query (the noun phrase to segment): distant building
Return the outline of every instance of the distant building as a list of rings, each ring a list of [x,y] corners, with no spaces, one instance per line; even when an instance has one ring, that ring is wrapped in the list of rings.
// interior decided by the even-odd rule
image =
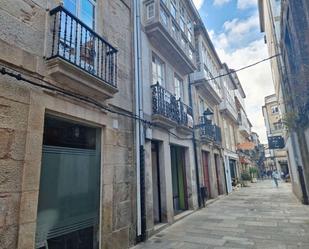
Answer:
[[[265,103],[262,109],[266,128],[267,136],[268,140],[269,139],[273,137],[282,137],[284,132],[284,127],[282,123],[282,118],[277,99],[275,94],[265,97]],[[270,156],[271,156],[274,163],[274,167],[275,167],[280,171],[284,172],[285,174],[289,174],[288,162],[287,157],[287,153],[285,149],[283,148],[278,149],[274,149],[270,148]]]

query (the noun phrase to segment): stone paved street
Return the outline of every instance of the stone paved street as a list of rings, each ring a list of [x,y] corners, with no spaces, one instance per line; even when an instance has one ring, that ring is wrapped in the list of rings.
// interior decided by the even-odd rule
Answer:
[[[238,249],[242,248],[263,249],[294,249],[298,248],[309,249],[309,207],[305,206],[298,202],[291,192],[290,184],[286,183],[281,183],[278,189],[274,188],[270,180],[266,180],[240,190],[220,199],[207,207],[187,217],[152,237],[147,242],[134,247],[134,249],[224,249]]]

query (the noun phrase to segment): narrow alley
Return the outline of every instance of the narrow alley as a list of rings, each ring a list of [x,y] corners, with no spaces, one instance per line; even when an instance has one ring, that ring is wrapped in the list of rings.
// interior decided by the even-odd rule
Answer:
[[[299,203],[292,194],[290,184],[286,183],[281,183],[278,189],[274,188],[270,180],[265,180],[235,192],[228,196],[221,198],[215,202],[187,217],[152,237],[144,244],[137,245],[134,249],[228,249],[241,248],[264,249],[292,249],[300,248],[309,249],[309,208]]]

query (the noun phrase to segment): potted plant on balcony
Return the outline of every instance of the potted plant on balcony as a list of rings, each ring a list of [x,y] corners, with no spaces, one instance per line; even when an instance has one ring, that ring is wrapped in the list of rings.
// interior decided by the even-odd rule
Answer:
[[[257,183],[257,177],[258,171],[256,167],[253,167],[249,169],[249,171],[251,178],[251,182],[253,183]]]
[[[241,173],[242,185],[244,187],[248,187],[249,185],[250,180],[251,182],[251,175],[248,173],[250,172],[244,171]]]

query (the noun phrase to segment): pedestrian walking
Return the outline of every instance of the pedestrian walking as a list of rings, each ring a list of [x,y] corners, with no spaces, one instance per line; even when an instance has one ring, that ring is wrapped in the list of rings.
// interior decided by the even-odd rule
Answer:
[[[276,168],[272,174],[272,177],[274,181],[276,187],[278,188],[278,182],[280,178],[279,174]]]

